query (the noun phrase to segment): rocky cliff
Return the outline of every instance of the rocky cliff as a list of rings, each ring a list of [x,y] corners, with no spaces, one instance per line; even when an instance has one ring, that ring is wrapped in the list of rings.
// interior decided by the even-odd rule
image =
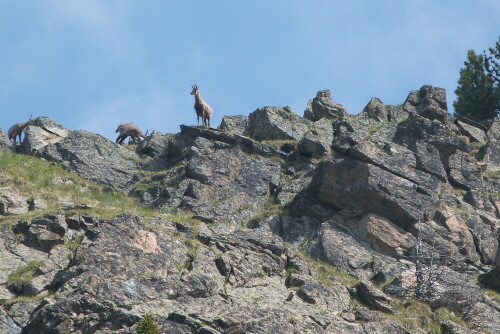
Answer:
[[[500,259],[498,245],[500,214],[500,119],[479,123],[447,114],[445,90],[427,85],[411,93],[401,106],[389,106],[374,97],[359,115],[351,115],[324,90],[309,102],[302,118],[287,107],[261,107],[247,116],[225,116],[218,129],[183,126],[177,135],[154,132],[138,145],[118,145],[95,133],[69,130],[42,116],[26,129],[23,143],[11,144],[0,130],[0,215],[0,333],[132,333],[147,313],[164,333],[500,333]]]

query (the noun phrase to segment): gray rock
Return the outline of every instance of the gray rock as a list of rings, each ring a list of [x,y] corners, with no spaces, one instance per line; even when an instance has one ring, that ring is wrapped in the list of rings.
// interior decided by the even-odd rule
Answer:
[[[153,157],[160,155],[167,155],[168,151],[169,143],[172,136],[171,134],[164,135],[158,131],[154,130],[150,135],[140,142],[137,148],[137,153],[147,155]]]
[[[29,209],[30,211],[37,210],[44,210],[48,208],[48,206],[46,202],[40,199],[34,198],[30,200],[28,204],[29,204]]]
[[[1,307],[0,309],[0,332],[7,334],[20,334],[22,329]]]
[[[379,98],[373,97],[375,98],[371,98],[370,102],[366,105],[362,112],[363,116],[377,121],[382,122],[388,121],[388,114],[384,104],[382,102]]]
[[[333,128],[330,120],[326,118],[322,118],[314,123],[311,130],[307,132],[301,140],[298,145],[299,151],[306,156],[316,158],[331,154],[331,148],[333,140]]]
[[[221,129],[219,130],[227,131],[227,132],[239,135],[244,135],[245,132],[247,127],[248,122],[248,118],[245,116],[238,115],[236,116],[224,116],[221,123],[219,127]]]
[[[431,212],[434,202],[431,196],[417,191],[418,187],[426,189],[407,179],[391,173],[381,168],[365,162],[347,157],[341,158],[330,158],[321,163],[320,172],[316,180],[318,185],[316,194],[319,201],[334,208],[347,208],[362,213],[374,213],[387,218],[403,228],[423,219],[425,214]]]
[[[29,209],[28,202],[28,198],[18,193],[12,188],[0,188],[0,214],[5,215],[15,215],[27,213]]]
[[[437,120],[444,124],[448,122],[447,106],[446,101],[446,92],[444,89],[426,85],[421,87],[419,91],[412,91],[408,96],[403,106],[404,109],[408,112],[415,112],[426,118],[433,120]]]
[[[66,168],[75,172],[86,179],[102,184],[114,190],[124,190],[128,188],[138,180],[141,174],[138,162],[139,158],[137,154],[117,144],[113,143],[101,136],[85,131],[75,131],[55,144],[46,146],[40,153],[43,158],[61,164]]]
[[[380,290],[367,281],[362,281],[356,285],[356,290],[358,296],[362,302],[370,307],[380,311],[393,314],[395,311],[391,305],[392,303],[392,299],[386,295]]]
[[[34,120],[33,124],[29,126],[25,129],[25,138],[23,142],[26,154],[37,154],[46,146],[50,144],[54,144],[69,135],[71,131],[67,129],[46,117],[39,117]]]
[[[256,110],[249,115],[247,129],[245,134],[250,137],[258,141],[267,140],[300,140],[309,129],[309,121],[306,120],[295,114],[286,108],[268,107],[264,107]]]
[[[481,262],[488,265],[493,265],[495,263],[499,249],[498,238],[500,226],[497,226],[498,219],[494,216],[493,221],[484,220],[479,217],[474,215],[466,221],[469,228],[474,238],[476,249],[481,258]]]
[[[436,121],[431,121],[414,113],[410,113],[409,117],[405,120],[397,125],[397,129],[393,141],[398,144],[403,145],[412,150],[416,151],[416,144],[423,141],[437,148],[438,149],[445,168],[447,167],[445,163],[449,158],[449,156],[458,150],[466,152],[470,152],[470,146],[467,141],[457,135],[448,127]]]
[[[317,121],[324,117],[328,119],[342,119],[346,117],[347,113],[345,109],[342,105],[335,102],[331,99],[329,90],[321,90],[323,91],[318,91],[316,97],[309,101],[308,101],[306,109],[304,113],[304,118],[313,121]]]
[[[473,189],[478,189],[482,188],[482,169],[474,157],[461,151],[458,151],[449,157],[448,168],[448,177],[450,184],[456,187],[468,190]]]
[[[7,135],[5,131],[4,133],[4,130],[0,129],[0,152],[13,152],[14,149],[13,148],[12,142],[9,140]]]
[[[487,138],[486,134],[483,129],[476,127],[473,126],[459,120],[455,122],[462,134],[466,136],[473,142],[481,143],[486,142]]]

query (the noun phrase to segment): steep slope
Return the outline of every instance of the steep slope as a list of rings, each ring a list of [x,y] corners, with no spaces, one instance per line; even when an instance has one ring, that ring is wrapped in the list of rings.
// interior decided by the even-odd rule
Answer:
[[[48,119],[39,117],[26,131],[25,143],[12,146],[0,135],[1,165],[0,207],[2,216],[0,298],[0,333],[130,333],[145,314],[150,313],[164,333],[461,333],[500,332],[499,294],[484,287],[497,288],[498,244],[500,209],[499,119],[482,125],[465,119],[453,119],[446,113],[446,97],[443,89],[426,86],[410,93],[403,106],[387,106],[374,97],[360,115],[350,115],[323,90],[309,103],[302,119],[288,108],[262,107],[248,116],[225,116],[219,130],[184,126],[177,135],[154,132],[136,147],[119,146],[98,135],[82,131],[70,131]],[[38,158],[9,153],[14,151],[27,153]]]

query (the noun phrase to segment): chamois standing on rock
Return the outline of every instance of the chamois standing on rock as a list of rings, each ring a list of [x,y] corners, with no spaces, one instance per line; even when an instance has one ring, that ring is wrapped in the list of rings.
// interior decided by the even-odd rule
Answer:
[[[17,135],[19,138],[19,142],[21,142],[21,135],[24,129],[28,126],[33,123],[32,116],[32,114],[27,122],[25,122],[17,123],[11,126],[8,131],[8,136],[9,140],[13,140],[15,144],[16,140]]]
[[[213,113],[213,112],[210,106],[201,98],[200,94],[196,85],[192,85],[192,91],[190,94],[195,96],[195,101],[194,108],[196,112],[197,116],[198,124],[199,127],[199,120],[201,116],[202,120],[202,121],[204,125],[208,125],[209,128],[210,126],[210,119]]]
[[[116,130],[116,133],[120,133],[116,140],[116,143],[121,144],[129,135],[132,139],[133,143],[135,143],[135,139],[141,137],[144,139],[147,136],[143,134],[143,133],[135,124],[131,123],[125,123],[119,125]]]

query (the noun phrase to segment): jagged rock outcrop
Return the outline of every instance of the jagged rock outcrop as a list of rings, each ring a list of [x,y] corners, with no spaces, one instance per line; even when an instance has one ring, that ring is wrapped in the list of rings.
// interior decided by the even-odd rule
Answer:
[[[332,101],[329,90],[321,90],[323,91],[318,91],[316,97],[309,101],[308,101],[306,109],[303,117],[312,121],[317,121],[324,117],[328,119],[341,119],[347,117],[347,112],[342,105]]]
[[[256,110],[249,115],[248,120],[248,124],[246,128],[245,134],[250,137],[258,141],[267,140],[299,140],[309,130],[309,122],[293,113],[289,108],[265,107]]]
[[[442,123],[447,123],[448,119],[446,99],[446,92],[444,89],[426,85],[425,85],[419,89],[421,90],[410,92],[403,106],[404,110],[408,112],[414,112],[422,116],[431,120],[437,120]]]
[[[240,135],[244,135],[248,125],[248,118],[245,116],[240,115],[236,116],[224,116],[220,125],[220,130],[227,131],[234,134]]]
[[[57,143],[59,141],[69,135],[70,131],[64,127],[50,119],[46,117],[39,117],[34,120],[32,124],[25,129],[25,133],[26,135],[23,141],[24,149],[26,154],[36,154],[43,148],[48,145]]]
[[[318,158],[329,155],[331,152],[331,148],[333,141],[333,129],[332,124],[330,120],[326,118],[323,118],[313,123],[312,129],[305,134],[298,144],[299,151],[305,156],[310,157]]]
[[[34,211],[15,222],[9,215],[9,224],[0,225],[0,331],[18,333],[132,333],[145,314],[150,313],[164,333],[429,333],[431,322],[434,330],[476,333],[500,331],[500,303],[483,292],[483,286],[498,288],[500,194],[496,154],[500,133],[498,120],[485,125],[458,118],[449,123],[444,90],[426,85],[411,93],[403,106],[387,106],[374,97],[360,115],[350,115],[330,98],[329,91],[321,91],[309,102],[303,119],[288,108],[263,107],[246,116],[226,116],[218,129],[181,125],[180,134],[164,134],[154,131],[136,147],[118,145],[98,135],[83,131],[71,131],[28,152],[57,164],[111,190],[126,192],[148,207],[145,218],[125,213],[109,220],[84,214],[78,205],[59,206],[68,213],[36,214],[44,207],[39,198],[22,200]],[[426,311],[409,320],[411,308],[418,304],[406,299],[419,299]],[[5,180],[6,175],[0,174],[0,181],[15,191],[22,180]],[[34,127],[49,132],[51,121],[43,118]],[[23,145],[35,139],[32,133]]]
[[[365,107],[362,112],[362,116],[364,116],[373,119],[377,121],[382,122],[388,121],[389,118],[388,113],[382,101],[378,98],[372,98],[369,103]]]

